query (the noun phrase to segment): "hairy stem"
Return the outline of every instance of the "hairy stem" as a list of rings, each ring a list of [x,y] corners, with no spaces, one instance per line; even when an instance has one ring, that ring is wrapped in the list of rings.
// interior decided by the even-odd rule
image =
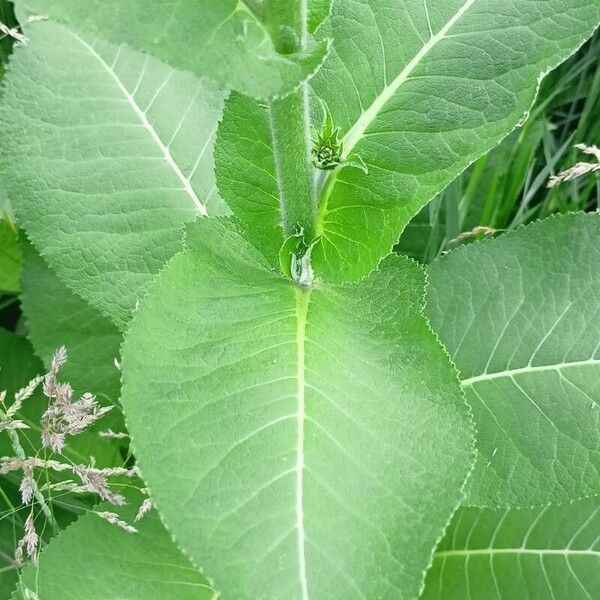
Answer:
[[[269,105],[272,136],[273,141],[283,226],[286,237],[302,232],[306,241],[312,241],[317,206],[314,179],[314,171],[311,161],[311,143],[307,88],[306,84],[302,84],[299,89],[283,98],[274,99]],[[307,13],[306,0],[267,0],[265,7],[267,24],[270,30],[276,49],[283,54],[299,52],[305,48],[307,37],[306,27]]]

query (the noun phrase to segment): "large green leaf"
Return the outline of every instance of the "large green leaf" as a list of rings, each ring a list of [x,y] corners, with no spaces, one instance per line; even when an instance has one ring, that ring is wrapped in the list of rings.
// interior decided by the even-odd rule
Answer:
[[[3,155],[5,163],[5,180],[13,205],[30,239],[65,283],[122,327],[153,276],[180,247],[183,224],[201,214],[223,212],[223,206],[216,191],[212,166],[212,147],[216,125],[222,110],[223,94],[206,82],[169,68],[151,57],[84,37],[48,21],[28,26],[29,43],[16,51],[6,81],[0,113],[3,124]]]
[[[597,300],[600,295],[600,215],[578,214],[551,218],[487,242],[472,244],[437,260],[430,269],[427,311],[433,328],[447,348],[461,373],[462,383],[476,420],[478,459],[470,484],[469,503],[491,506],[522,506],[553,501],[566,501],[600,492],[600,313]]]
[[[24,7],[29,14],[50,16],[55,19],[68,22],[84,31],[103,36],[115,43],[125,42],[134,49],[149,52],[177,69],[188,70],[199,76],[208,76],[222,86],[238,90],[257,98],[268,98],[286,93],[296,88],[316,71],[327,54],[327,42],[310,42],[305,53],[283,55],[276,52],[267,28],[243,0],[164,0],[158,3],[151,0],[85,0],[17,0],[18,5]]]
[[[509,509],[496,511],[472,508],[459,509],[435,554],[432,566],[427,575],[422,600],[488,600],[493,599],[504,600],[590,600],[600,597],[600,499],[590,498],[568,505],[519,510]]]
[[[207,219],[190,226],[186,252],[174,258],[158,278],[135,317],[124,344],[123,403],[139,464],[166,524],[192,559],[206,570],[226,599],[255,599],[415,597],[432,548],[461,493],[461,486],[471,463],[471,429],[452,367],[421,314],[423,273],[416,264],[394,256],[375,274],[356,287],[315,286],[312,290],[301,289],[277,274],[228,219]]]
[[[61,376],[72,384],[76,394],[92,392],[115,404],[120,394],[120,373],[115,363],[119,358],[122,335],[115,325],[66,287],[49,268],[32,246],[28,242],[24,247],[24,261],[22,283],[21,305],[29,337],[37,353],[48,367],[56,348],[66,346],[70,358],[61,370]]]
[[[176,546],[162,525],[156,511],[152,511],[142,520],[134,524],[139,533],[128,533],[106,522],[96,515],[89,512],[53,540],[41,555],[38,564],[27,566],[12,600],[24,600],[24,590],[32,590],[40,600],[134,600],[166,599],[173,600],[215,600],[217,596],[200,572],[195,569]],[[119,510],[119,516],[132,525],[138,506],[131,504]],[[97,507],[95,511],[114,511],[114,507],[105,503]]]
[[[413,215],[473,161],[503,139],[527,113],[534,99],[540,78],[576,50],[600,22],[600,4],[592,0],[358,0],[333,2],[332,16],[319,31],[335,39],[330,57],[310,83],[314,94],[326,102],[343,137],[345,155],[359,154],[369,172],[353,167],[319,172],[317,179],[321,192],[318,231],[322,239],[312,252],[313,268],[327,281],[352,281],[370,272],[390,250]],[[260,204],[265,218],[260,225],[262,238],[271,238],[274,245],[283,241],[273,188],[272,153],[268,117],[247,119],[247,113],[265,110],[234,99],[225,116],[216,173],[225,198],[239,217],[256,226],[256,203]],[[321,110],[319,102],[313,102],[313,123],[320,126]]]

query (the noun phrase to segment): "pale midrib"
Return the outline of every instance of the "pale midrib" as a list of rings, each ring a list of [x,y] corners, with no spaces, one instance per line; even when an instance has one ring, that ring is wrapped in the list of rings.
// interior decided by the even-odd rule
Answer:
[[[569,362],[567,363],[559,363],[547,365],[533,366],[529,365],[524,367],[501,371],[493,373],[486,373],[461,380],[461,386],[467,387],[479,382],[508,377],[512,377],[516,375],[548,371],[559,371],[562,369],[594,365],[600,365],[600,359],[588,359],[586,360]]]
[[[363,112],[359,118],[345,136],[343,141],[346,155],[348,155],[361,138],[368,127],[375,119],[378,113],[393,96],[423,59],[439,42],[443,40],[448,32],[461,18],[477,0],[467,0],[439,31],[427,41],[393,81],[383,89],[367,110]]]
[[[297,403],[296,478],[296,501],[295,512],[297,536],[297,546],[299,569],[299,576],[302,596],[303,600],[309,600],[306,567],[304,520],[303,501],[303,480],[305,464],[304,457],[305,398],[305,350],[307,315],[311,291],[297,288],[295,292],[296,296],[296,340],[297,362],[296,374],[297,384]]]
[[[452,550],[444,551],[439,551],[435,553],[435,558],[440,558],[456,556],[462,556],[483,555],[487,556],[494,555],[520,554],[541,555],[583,556],[593,556],[600,557],[600,552],[589,549],[580,550],[562,549],[545,549],[519,548],[493,548]]]
[[[343,138],[344,158],[348,158],[357,144],[362,138],[366,130],[375,119],[380,111],[406,81],[414,70],[427,55],[439,42],[443,40],[448,32],[461,18],[477,0],[467,0],[459,9],[436,34],[431,36],[428,40],[389,85],[384,88],[367,110],[363,111],[357,120]],[[318,228],[320,232],[322,224],[322,218],[325,213],[327,201],[338,175],[340,167],[330,174],[322,184],[323,196],[320,207]]]
[[[183,190],[187,193],[193,202],[199,214],[203,216],[207,216],[207,211],[205,206],[199,199],[194,190],[189,179],[185,176],[173,158],[168,147],[164,144],[154,128],[147,118],[146,114],[140,107],[116,74],[111,66],[96,52],[94,48],[78,36],[78,35],[71,31],[71,35],[81,43],[99,62],[113,80],[151,137],[160,150],[167,164],[175,174],[183,186]]]

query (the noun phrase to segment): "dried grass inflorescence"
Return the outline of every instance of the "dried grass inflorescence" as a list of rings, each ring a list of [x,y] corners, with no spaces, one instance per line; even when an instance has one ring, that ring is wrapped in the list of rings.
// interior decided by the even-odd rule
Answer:
[[[67,350],[63,346],[54,353],[48,372],[43,376],[36,377],[14,395],[14,401],[8,406],[6,400],[6,392],[0,392],[0,433],[8,433],[15,456],[0,457],[0,476],[21,470],[22,476],[19,488],[22,504],[31,508],[24,525],[23,534],[16,547],[14,563],[17,568],[23,564],[25,555],[35,561],[39,548],[40,540],[35,526],[36,510],[54,525],[54,518],[50,507],[52,494],[59,492],[74,494],[95,494],[102,500],[119,507],[126,503],[125,497],[111,489],[110,477],[121,477],[134,478],[139,476],[137,468],[118,467],[98,468],[93,464],[74,464],[64,454],[68,436],[76,436],[85,431],[112,408],[100,406],[92,394],[86,393],[74,402],[71,384],[59,382],[58,376],[61,368],[67,360]],[[56,458],[40,458],[39,453],[28,457],[21,443],[19,431],[29,428],[24,419],[18,417],[24,402],[32,396],[41,384],[44,396],[49,400],[48,406],[41,418],[41,436],[42,448],[55,454]],[[136,533],[137,529],[124,521],[115,513],[107,511],[95,511],[102,519],[130,533]],[[72,473],[76,479],[59,478],[56,482],[46,477],[45,483],[38,485],[37,469],[45,473]],[[145,499],[138,510],[136,521],[142,518],[152,507],[151,500]],[[127,434],[115,434],[109,430],[100,437],[120,439],[126,438]]]
[[[50,369],[44,378],[43,390],[45,395],[52,401],[42,417],[42,439],[43,445],[58,453],[62,452],[65,445],[65,436],[70,435],[78,435],[84,431],[102,416],[112,409],[112,407],[101,407],[92,394],[86,393],[77,401],[72,402],[73,390],[69,383],[59,383],[57,377],[59,369],[67,360],[66,348],[62,347],[54,355]]]
[[[548,187],[551,188],[556,186],[565,181],[569,181],[581,176],[594,172],[600,171],[600,148],[594,145],[576,144],[574,147],[584,153],[594,157],[597,162],[577,162],[574,166],[559,173],[557,175],[551,176],[548,182]]]

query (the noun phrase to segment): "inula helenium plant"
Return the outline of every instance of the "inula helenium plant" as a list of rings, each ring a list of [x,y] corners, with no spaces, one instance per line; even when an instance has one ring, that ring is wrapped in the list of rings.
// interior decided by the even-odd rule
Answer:
[[[599,0],[15,0],[14,7],[2,0],[3,31],[8,40],[1,100],[0,357],[0,558],[0,600],[383,600],[600,599],[600,219],[597,212],[600,130],[600,74],[595,29],[600,22]],[[408,247],[426,248],[427,266],[404,255]],[[442,241],[425,237],[438,226],[442,214],[447,233]],[[542,79],[568,58],[568,63],[543,83]]]

